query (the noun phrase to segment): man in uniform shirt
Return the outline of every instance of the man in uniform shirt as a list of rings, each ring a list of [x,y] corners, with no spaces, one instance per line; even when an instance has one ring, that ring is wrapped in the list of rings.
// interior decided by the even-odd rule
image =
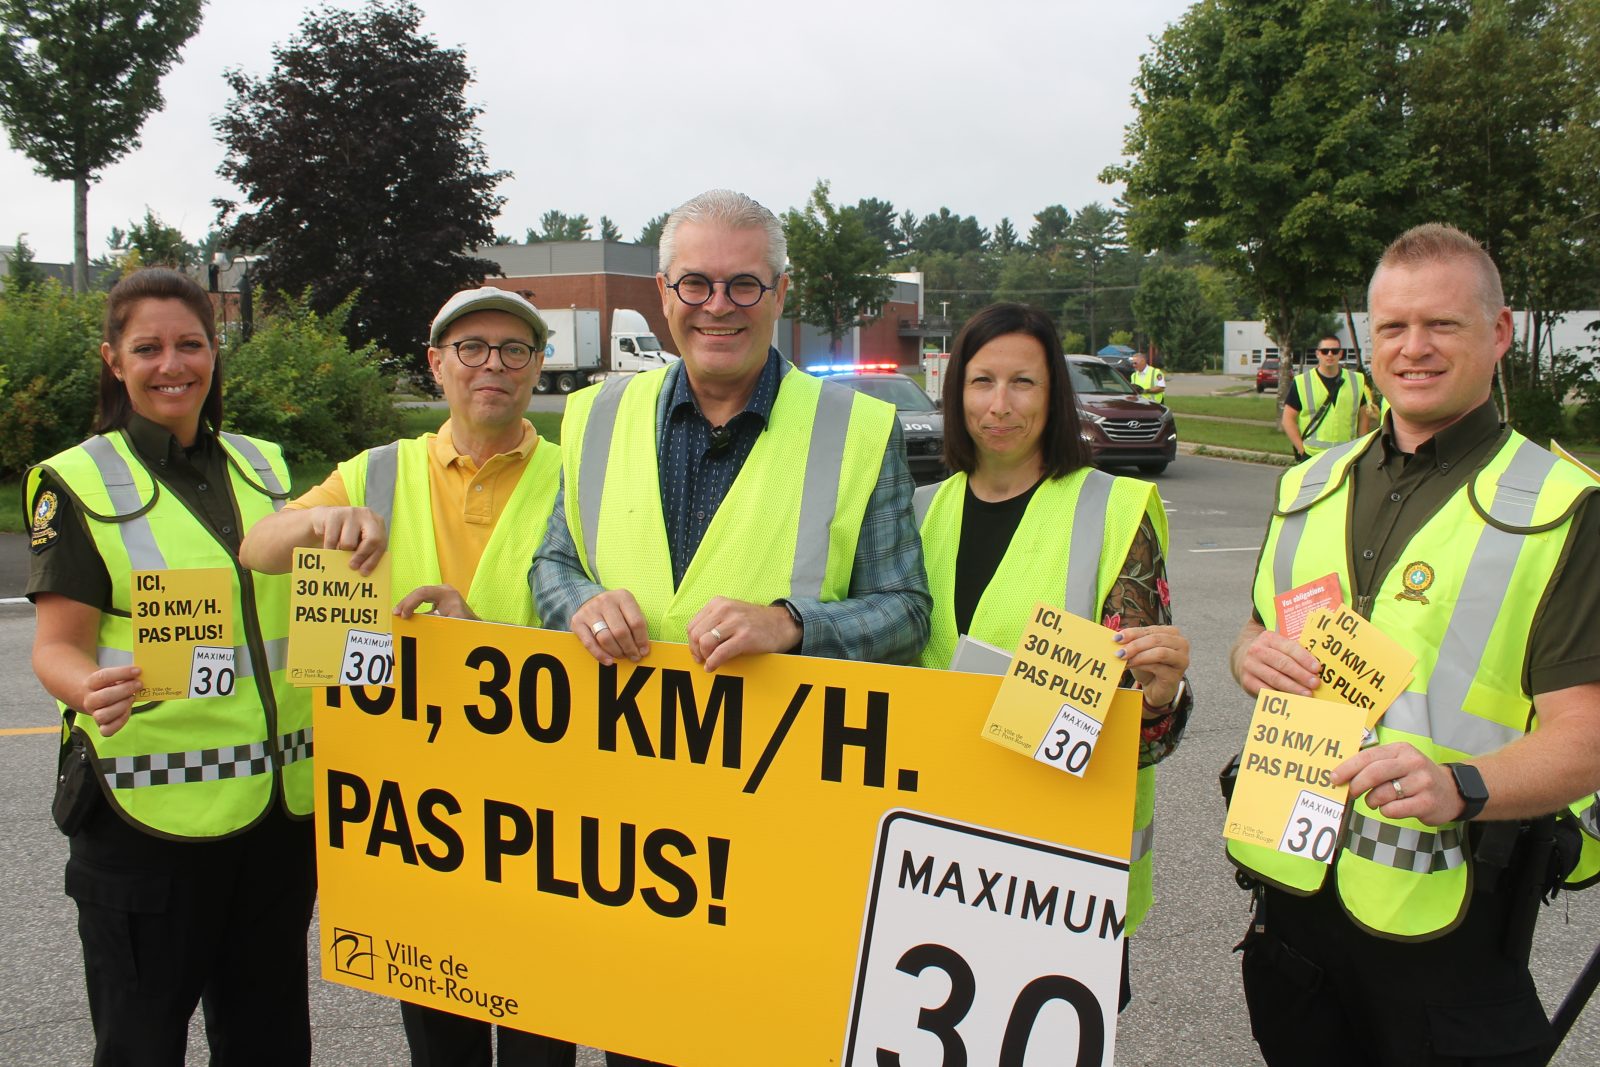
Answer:
[[[521,625],[538,625],[527,580],[527,561],[542,537],[556,495],[560,463],[558,447],[542,440],[524,416],[542,365],[548,329],[534,306],[517,294],[491,287],[458,292],[441,308],[430,329],[429,364],[449,406],[449,417],[436,433],[375,448],[340,464],[327,480],[252,528],[241,547],[241,561],[255,569],[277,574],[289,570],[294,547],[353,549],[352,565],[369,574],[386,550],[393,551],[392,576],[397,613],[408,615],[425,603],[437,614]],[[493,1026],[425,1005],[403,1002],[401,1012],[415,1067],[487,1067],[491,1063]],[[571,1067],[577,1054],[573,1044],[500,1026],[497,1062],[503,1067]]]
[[[769,210],[742,194],[717,189],[696,197],[673,211],[663,229],[657,285],[682,362],[660,371],[619,379],[570,396],[563,425],[564,489],[532,569],[537,602],[548,627],[570,629],[601,663],[640,659],[657,639],[687,643],[694,659],[713,671],[739,656],[776,652],[912,664],[927,638],[931,608],[898,420],[890,406],[797,370],[770,347],[789,282],[783,228]],[[612,1054],[611,1064],[643,1062]]]
[[[1318,362],[1316,368],[1307,368],[1291,382],[1281,422],[1299,460],[1319,454],[1332,446],[1365,434],[1369,429],[1367,407],[1372,399],[1361,376],[1354,370],[1341,368],[1342,342],[1330,333],[1319,340],[1316,350]]]
[[[1263,628],[1277,596],[1337,567],[1345,601],[1417,656],[1416,678],[1379,721],[1376,740],[1333,772],[1351,797],[1343,847],[1330,865],[1230,841],[1230,857],[1258,886],[1256,919],[1244,943],[1244,985],[1256,1039],[1269,1065],[1544,1064],[1550,1030],[1527,968],[1528,940],[1550,864],[1549,815],[1600,786],[1600,663],[1592,636],[1600,630],[1597,486],[1586,474],[1501,426],[1489,393],[1495,365],[1511,344],[1511,321],[1494,264],[1478,245],[1458,230],[1432,223],[1407,232],[1384,253],[1369,285],[1374,375],[1393,407],[1382,433],[1336,447],[1285,474],[1258,567],[1254,618],[1245,625],[1231,655],[1232,672],[1249,695],[1265,689],[1306,696],[1318,689],[1318,662],[1290,638]]]
[[[1136,351],[1130,356],[1134,369],[1131,380],[1136,392],[1157,403],[1163,403],[1166,386],[1164,374],[1160,369],[1149,364],[1148,356],[1142,352]]]

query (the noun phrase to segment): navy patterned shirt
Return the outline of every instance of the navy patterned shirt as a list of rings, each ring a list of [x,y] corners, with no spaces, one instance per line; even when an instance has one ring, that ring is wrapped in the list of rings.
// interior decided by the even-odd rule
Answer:
[[[802,617],[803,636],[800,651],[803,655],[914,665],[928,637],[931,606],[919,537],[911,507],[914,484],[906,465],[901,427],[895,419],[863,521],[852,566],[849,598],[837,601],[790,597]],[[569,630],[571,614],[605,588],[589,580],[580,560],[566,519],[564,483],[557,497],[544,542],[534,557],[530,578],[540,615],[547,628]],[[666,486],[687,482],[687,469],[667,460],[674,454],[667,440],[673,428],[674,400],[688,386],[680,362],[668,367],[656,415],[664,510],[670,538],[675,524],[666,507]],[[740,457],[739,466],[765,427],[783,374],[782,357],[772,349],[763,376],[773,372],[774,394],[758,412],[755,399],[727,426],[734,437],[723,447],[732,452],[738,433],[751,433]],[[717,498],[724,496],[740,468],[730,463],[725,483]],[[681,579],[677,541],[672,543],[675,577]],[[684,543],[689,557],[699,545],[699,535]],[[683,494],[698,500],[706,496],[703,488]],[[733,423],[748,416],[752,421],[736,428]],[[704,521],[707,526],[715,510],[707,510]],[[676,455],[690,455],[689,446]]]

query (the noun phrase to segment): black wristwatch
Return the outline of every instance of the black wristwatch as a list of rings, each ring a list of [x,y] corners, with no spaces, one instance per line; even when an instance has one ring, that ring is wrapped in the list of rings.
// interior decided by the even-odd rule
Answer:
[[[1443,765],[1450,771],[1458,791],[1466,804],[1459,817],[1459,821],[1468,821],[1479,815],[1490,797],[1480,772],[1472,764],[1460,763],[1448,763]]]
[[[801,638],[789,652],[797,652],[803,644],[804,625],[803,618],[798,608],[788,599],[781,598],[772,602],[771,606],[782,607],[786,610],[793,622],[801,633]]]

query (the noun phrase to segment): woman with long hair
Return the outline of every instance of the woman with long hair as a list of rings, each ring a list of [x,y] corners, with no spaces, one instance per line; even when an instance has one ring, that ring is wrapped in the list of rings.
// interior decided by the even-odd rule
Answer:
[[[30,469],[26,489],[32,522],[29,594],[37,607],[34,671],[61,707],[63,747],[53,814],[70,841],[65,890],[76,901],[98,1064],[182,1064],[195,1004],[203,1004],[213,1064],[309,1064],[306,934],[315,892],[309,691],[290,688],[283,671],[288,619],[288,577],[251,574],[236,559],[242,534],[287,497],[288,474],[277,445],[222,431],[222,375],[211,299],[190,277],[154,267],[123,277],[107,298],[95,435]],[[137,575],[148,590],[166,573],[211,568],[206,598],[232,617],[232,645],[217,642],[180,699],[153,699],[134,654],[137,643],[164,636],[134,595]]]

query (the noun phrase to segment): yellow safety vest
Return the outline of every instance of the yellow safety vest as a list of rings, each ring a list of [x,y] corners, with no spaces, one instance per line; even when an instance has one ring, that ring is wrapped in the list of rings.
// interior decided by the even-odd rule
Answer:
[[[667,369],[607,381],[570,395],[563,422],[562,449],[566,474],[565,513],[576,550],[590,579],[609,589],[628,589],[641,607],[652,639],[685,642],[688,622],[715,595],[760,604],[791,597],[837,601],[847,598],[859,533],[895,421],[894,407],[847,388],[788,368],[784,373],[769,419],[708,528],[681,582],[676,588],[659,487],[656,412]]]
[[[1514,433],[1416,534],[1373,592],[1368,618],[1418,657],[1413,682],[1378,723],[1378,742],[1408,741],[1435,762],[1462,761],[1497,750],[1535,727],[1532,699],[1523,686],[1527,637],[1571,530],[1571,517],[1583,497],[1597,486],[1577,469]],[[1464,918],[1472,890],[1470,843],[1461,823],[1433,828],[1413,819],[1388,819],[1361,799],[1349,809],[1342,851],[1332,866],[1342,905],[1355,923],[1375,934],[1399,940],[1424,940],[1450,931]],[[1337,569],[1346,601],[1350,600],[1349,472],[1376,434],[1334,448],[1285,474],[1256,575],[1253,601],[1264,619],[1274,618],[1274,595]],[[1227,843],[1233,862],[1286,892],[1308,895],[1322,888],[1330,866],[1234,840]]]
[[[401,440],[366,451],[338,466],[352,505],[370,508],[383,518],[389,532],[389,551],[392,557],[391,590],[396,602],[416,588],[441,583],[429,472],[429,451],[434,434]],[[500,623],[541,626],[532,598],[529,571],[554,506],[560,478],[561,454],[555,445],[540,440],[498,520],[474,572],[466,600],[478,618]]]
[[[311,704],[309,691],[291,687],[285,675],[290,577],[252,573],[145,466],[123,430],[89,439],[29,469],[27,491],[31,500],[46,469],[73,498],[111,578],[111,609],[100,612],[97,660],[102,667],[133,664],[132,574],[134,570],[224,568],[232,572],[230,591],[233,607],[235,688],[232,695],[155,702],[136,706],[122,730],[103,738],[91,717],[62,705],[63,713],[89,740],[107,794],[121,815],[159,837],[220,838],[249,828],[264,815],[278,792],[291,816],[309,816],[313,801]],[[225,432],[219,437],[228,460],[230,491],[241,521],[241,532],[282,506],[289,475],[276,445]]]
[[[1298,390],[1301,406],[1298,415],[1298,426],[1303,438],[1303,450],[1308,455],[1316,455],[1337,444],[1353,440],[1358,436],[1360,410],[1364,387],[1361,377],[1352,369],[1341,370],[1344,383],[1331,407],[1310,437],[1305,436],[1307,428],[1328,395],[1328,389],[1321,375],[1314,366],[1304,370],[1299,377]]]
[[[1164,552],[1168,535],[1166,514],[1154,485],[1132,478],[1114,477],[1089,467],[1046,481],[1035,492],[995,574],[981,596],[971,624],[970,636],[1008,650],[1018,646],[1029,613],[1041,599],[1082,617],[1100,621],[1100,609],[1121,571],[1143,516],[1148,514]],[[930,637],[919,661],[924,668],[948,669],[958,638],[955,617],[955,574],[968,476],[958,473],[939,485],[920,523],[933,610]],[[1140,927],[1153,902],[1153,818],[1155,766],[1138,771],[1131,849],[1127,931],[1130,937]]]
[[[1142,395],[1158,403],[1163,402],[1165,390],[1164,376],[1156,367],[1148,365],[1142,370],[1135,370],[1131,377],[1132,382],[1142,390]],[[1157,389],[1158,381],[1161,387]]]

